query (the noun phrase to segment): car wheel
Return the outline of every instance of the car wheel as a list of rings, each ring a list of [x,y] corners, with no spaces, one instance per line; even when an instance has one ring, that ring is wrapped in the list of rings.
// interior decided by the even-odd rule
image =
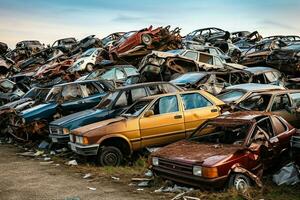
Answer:
[[[123,159],[123,155],[119,148],[112,146],[106,146],[108,147],[103,147],[99,153],[98,154],[98,160],[100,165],[103,166],[119,166],[121,163]]]
[[[141,40],[142,38],[142,42],[146,45],[147,45],[147,46],[152,44],[152,37],[148,34],[143,34]]]
[[[90,63],[86,65],[86,70],[89,72],[93,71],[93,66],[94,68],[93,64]]]
[[[229,182],[228,184],[229,188],[234,188],[236,190],[241,192],[245,192],[251,185],[251,183],[250,179],[246,176],[242,174],[232,174],[230,177]]]

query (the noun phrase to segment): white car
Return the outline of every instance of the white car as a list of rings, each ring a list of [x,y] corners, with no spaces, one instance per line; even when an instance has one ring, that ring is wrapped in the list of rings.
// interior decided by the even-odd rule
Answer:
[[[93,48],[86,50],[74,63],[68,70],[70,71],[68,72],[83,71],[85,70],[90,72],[92,71],[95,64],[99,55],[100,55],[103,50],[102,48]]]

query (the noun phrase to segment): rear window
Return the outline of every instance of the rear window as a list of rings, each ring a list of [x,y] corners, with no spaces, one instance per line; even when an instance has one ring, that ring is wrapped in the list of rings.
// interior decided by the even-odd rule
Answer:
[[[242,96],[246,94],[246,92],[241,90],[232,90],[227,92],[226,92],[218,95],[217,97],[223,101],[227,102],[231,102],[236,101],[242,97]]]

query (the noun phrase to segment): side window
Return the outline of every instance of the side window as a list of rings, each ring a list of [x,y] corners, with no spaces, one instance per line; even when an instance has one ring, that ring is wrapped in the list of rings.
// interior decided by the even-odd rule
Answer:
[[[197,108],[201,108],[209,106],[210,106],[214,105],[206,99],[206,98],[201,95],[197,93],[192,93],[190,94],[183,94],[181,95],[184,105],[185,110],[188,110]]]
[[[300,93],[294,93],[290,94],[290,95],[293,101],[296,105],[298,108],[300,105]]]
[[[125,92],[122,92],[122,93],[119,97],[116,103],[115,102],[115,107],[118,107],[116,108],[121,107],[126,107],[128,104],[127,98]]]
[[[239,106],[248,110],[260,111],[264,111],[268,108],[267,107],[269,104],[271,96],[269,95],[254,95],[250,97],[241,102],[240,102]]]
[[[270,83],[277,81],[277,78],[279,77],[273,76],[275,75],[271,72],[266,72],[265,75],[267,79]]]
[[[223,64],[220,59],[221,58],[215,57],[214,58],[216,67],[217,66],[223,66]]]
[[[99,93],[101,91],[97,91],[99,90],[91,83],[86,83],[84,84],[80,84],[80,86],[82,90],[83,96],[86,97]],[[101,92],[103,92],[102,90]]]
[[[257,74],[259,75],[254,75],[253,78],[252,82],[255,83],[266,84],[265,78],[264,78],[263,74]]]
[[[64,101],[72,101],[82,98],[82,95],[80,87],[76,84],[71,84],[69,85],[65,85],[63,88],[62,92],[62,96]]]
[[[197,57],[198,53],[196,52],[189,51],[185,53],[184,56],[190,58],[194,60],[197,60]]]
[[[124,73],[120,70],[118,69],[116,69],[116,77],[119,81],[119,79],[124,79],[125,77]]]
[[[127,76],[135,75],[138,74],[137,69],[133,68],[124,68],[125,72],[126,72]]]
[[[101,78],[108,80],[112,80],[116,78],[115,77],[116,69],[111,69],[107,71],[102,75],[101,74]]]
[[[288,95],[286,94],[282,95],[279,95],[275,97],[272,107],[271,111],[275,111],[282,110],[286,109],[286,106],[291,106]]]
[[[266,118],[258,122],[257,125],[259,127],[268,134],[269,138],[268,139],[274,136],[272,125],[270,120],[269,117]]]
[[[154,115],[164,114],[167,113],[178,112],[179,110],[177,98],[176,96],[165,96],[167,97],[162,97],[155,102],[154,105],[150,108],[154,111]]]
[[[277,135],[282,133],[286,131],[287,129],[287,128],[281,121],[281,120],[274,116],[272,118],[273,124],[276,129],[274,130],[276,130],[275,134]]]
[[[131,91],[132,101],[133,101],[132,103],[141,98],[147,96],[145,89],[146,88],[135,88],[137,89],[132,89]]]

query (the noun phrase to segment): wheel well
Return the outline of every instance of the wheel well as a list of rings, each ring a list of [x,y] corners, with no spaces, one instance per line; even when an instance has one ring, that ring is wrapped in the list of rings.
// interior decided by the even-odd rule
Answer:
[[[105,141],[102,141],[100,145],[100,150],[102,146],[113,146],[119,148],[124,155],[129,155],[131,154],[131,150],[129,145],[127,141],[125,139],[118,137],[112,137],[114,138],[110,138],[103,140]]]

